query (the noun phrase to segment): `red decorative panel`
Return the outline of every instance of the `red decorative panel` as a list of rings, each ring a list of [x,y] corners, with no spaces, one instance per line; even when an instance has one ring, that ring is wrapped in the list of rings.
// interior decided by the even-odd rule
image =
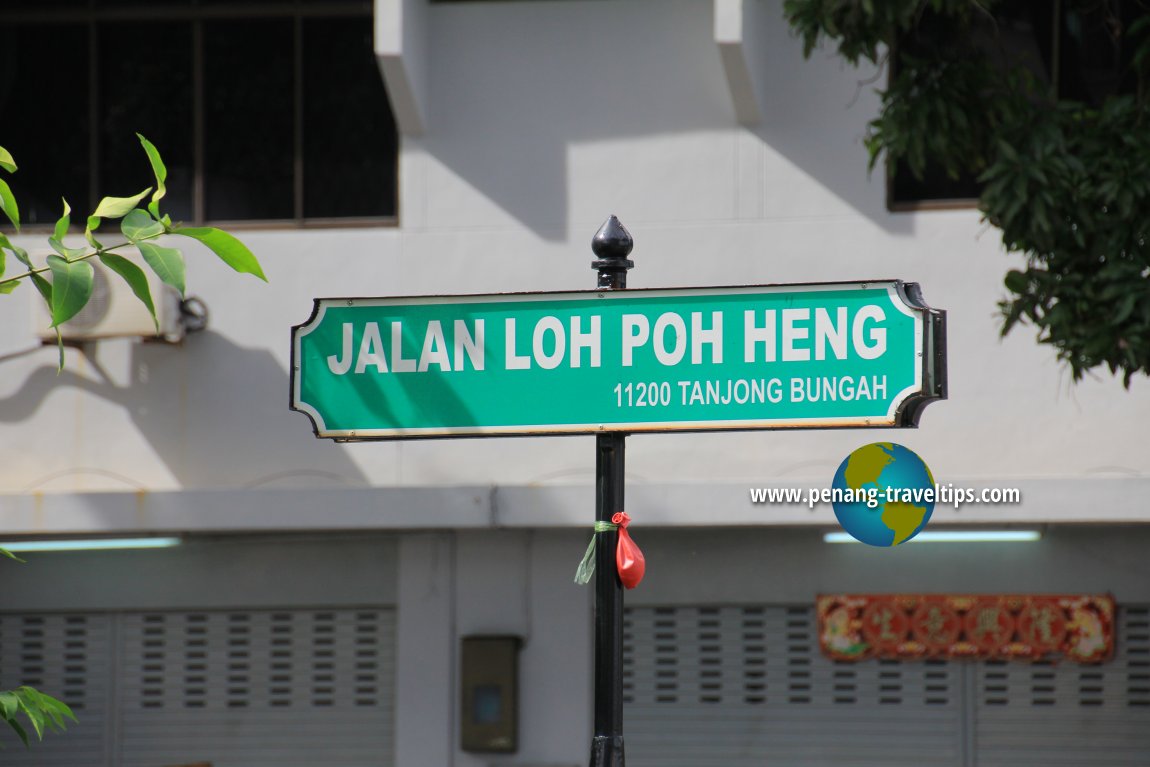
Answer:
[[[1113,656],[1115,603],[1108,595],[930,595],[908,594],[868,595],[820,595],[817,600],[819,641],[822,652],[833,660],[860,660],[868,658],[910,659],[933,657],[1064,659],[1082,663],[1098,663]]]

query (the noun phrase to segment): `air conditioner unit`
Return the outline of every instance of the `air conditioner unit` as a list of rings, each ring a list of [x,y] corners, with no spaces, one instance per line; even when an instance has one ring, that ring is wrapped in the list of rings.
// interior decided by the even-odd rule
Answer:
[[[60,326],[61,337],[67,341],[85,341],[105,338],[132,337],[158,338],[170,342],[177,342],[185,336],[180,310],[179,292],[163,283],[144,266],[159,325],[159,334],[147,309],[120,276],[110,271],[94,258],[88,262],[94,267],[94,282],[92,296],[86,306],[70,320]],[[41,340],[55,342],[57,333],[51,327],[51,315],[45,303],[37,295],[33,301],[33,326],[36,334]],[[131,259],[139,265],[138,259]]]

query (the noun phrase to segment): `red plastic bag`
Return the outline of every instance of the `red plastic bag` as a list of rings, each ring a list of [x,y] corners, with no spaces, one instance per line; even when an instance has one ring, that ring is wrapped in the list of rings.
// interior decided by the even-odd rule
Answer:
[[[626,589],[633,589],[640,583],[645,573],[645,559],[639,548],[626,529],[631,520],[627,512],[619,512],[614,514],[611,520],[613,524],[618,525],[618,539],[616,551],[616,562],[619,578]]]

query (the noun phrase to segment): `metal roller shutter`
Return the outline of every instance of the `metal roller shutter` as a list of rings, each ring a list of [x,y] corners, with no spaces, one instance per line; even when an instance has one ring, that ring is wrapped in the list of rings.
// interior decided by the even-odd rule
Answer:
[[[0,618],[0,678],[7,686],[28,680],[76,705],[81,723],[62,735],[51,736],[30,750],[9,749],[4,764],[112,767],[150,767],[207,762],[216,767],[272,767],[321,764],[336,767],[385,767],[393,761],[394,610],[377,607],[357,609],[192,611],[77,615],[7,615]]]
[[[1093,667],[1074,664],[981,663],[978,667],[975,738],[978,767],[1110,767],[1147,767],[1150,763],[1150,607],[1127,607],[1118,609],[1115,659]]]
[[[1150,763],[1150,608],[1129,606],[1119,609],[1116,659],[1104,665],[941,661],[836,663],[819,654],[813,609],[805,606],[629,607],[625,621],[625,724],[628,764],[632,767],[821,767],[825,766],[1010,767],[1100,766],[1147,767]]]
[[[892,662],[836,663],[823,658],[818,651],[814,612],[808,607],[686,607],[629,609],[625,625],[625,725],[628,764],[634,767],[734,767],[848,765],[854,767],[933,766],[962,767],[961,699],[954,665],[945,661],[913,664]]]
[[[6,765],[48,767],[105,767],[110,763],[106,736],[113,675],[112,616],[96,614],[0,614],[0,689],[11,689],[23,683],[53,694],[72,707],[80,723],[71,724],[66,735],[48,734],[44,742],[35,744],[27,752],[5,725],[0,733],[5,749],[0,760]]]

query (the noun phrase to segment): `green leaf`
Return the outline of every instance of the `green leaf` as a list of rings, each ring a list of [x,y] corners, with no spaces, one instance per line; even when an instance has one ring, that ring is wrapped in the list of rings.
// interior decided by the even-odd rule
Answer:
[[[0,277],[2,277],[6,269],[6,256],[5,247],[7,240],[0,234]],[[0,294],[9,294],[19,286],[19,280],[4,283],[0,283]]]
[[[97,250],[101,250],[104,246],[94,237],[93,232],[97,230],[101,223],[101,218],[95,215],[87,216],[86,226],[84,236],[88,243]]]
[[[228,233],[218,229],[206,228],[187,228],[174,230],[172,233],[197,239],[210,249],[222,260],[237,272],[252,274],[266,282],[267,280],[257,259],[245,245],[233,236]]]
[[[1140,295],[1136,293],[1132,293],[1127,295],[1119,305],[1111,320],[1112,323],[1116,325],[1125,321],[1132,314]]]
[[[30,277],[37,289],[41,294],[51,310],[53,289],[51,283],[39,274],[31,274]]]
[[[151,218],[147,213],[140,209],[133,209],[124,218],[121,223],[121,231],[128,240],[134,243],[139,240],[153,238],[165,232],[163,224]]]
[[[70,216],[71,208],[66,199],[62,199],[63,205],[63,213],[60,219],[56,223],[54,231],[54,239],[58,241],[62,240],[67,233],[70,225]]]
[[[65,727],[62,715],[56,708],[54,704],[59,702],[53,698],[31,687],[22,686],[16,691],[18,695],[23,695],[30,708],[39,712],[42,716],[44,725],[47,730],[56,731]]]
[[[26,731],[18,722],[15,718],[10,718],[6,720],[11,728],[21,740],[27,748],[29,745],[29,737]]]
[[[45,705],[41,701],[41,710],[44,715],[46,729],[55,732],[63,731],[66,727],[63,717],[55,710]]]
[[[7,720],[11,719],[16,715],[18,708],[18,699],[15,693],[8,691],[0,692],[0,716]]]
[[[67,234],[70,224],[70,215],[71,209],[66,200],[63,200],[63,214],[60,219],[56,222],[53,237],[49,238],[49,244],[56,252],[67,260],[71,260],[86,254],[86,250],[82,248],[70,248],[63,244],[63,237]]]
[[[140,193],[132,197],[125,198],[107,197],[103,198],[91,216],[100,218],[119,218],[136,208],[137,204],[153,189],[149,187]]]
[[[48,243],[56,253],[63,257],[67,260],[71,260],[80,255],[84,255],[85,251],[81,249],[72,249],[65,246],[61,241],[54,238],[49,238]]]
[[[98,256],[101,262],[110,269],[124,279],[138,299],[147,307],[156,326],[157,335],[159,332],[159,326],[154,305],[146,275],[142,269],[126,258],[102,251]]]
[[[26,685],[22,685],[14,691],[17,696],[21,698],[27,703],[29,707],[41,712],[45,712],[45,708],[41,700],[41,694],[35,689]]]
[[[78,724],[79,720],[70,707],[64,702],[57,699],[56,701],[57,709],[67,718]]]
[[[40,274],[36,273],[31,273],[30,278],[44,300],[50,313],[53,311],[53,296],[54,292],[52,284]],[[64,364],[64,354],[63,339],[58,327],[55,330],[58,352],[58,373],[63,370]],[[27,264],[31,269],[31,263]],[[50,259],[59,257],[49,257]]]
[[[56,342],[58,354],[58,362],[57,375],[63,371],[65,364],[65,353],[63,339],[59,327],[54,328],[56,337]]]
[[[17,556],[9,550],[0,547],[0,556],[6,557],[13,560],[17,562],[24,563],[25,561]]]
[[[33,705],[29,705],[28,700],[26,696],[17,691],[18,705],[20,710],[30,722],[38,738],[42,740],[44,729],[44,715]]]
[[[75,316],[87,303],[92,293],[94,281],[92,265],[85,261],[79,262],[69,262],[58,256],[48,256],[47,261],[53,277],[52,286],[51,314],[53,320],[52,327],[57,327]]]
[[[20,230],[19,210],[16,200],[7,183],[0,179],[0,209],[18,231]]]
[[[16,172],[17,168],[13,157],[9,151],[2,147],[0,147],[0,167],[11,173]]]
[[[39,693],[41,701],[46,709],[61,717],[71,719],[74,723],[79,721],[72,710],[67,704],[60,700],[41,692]],[[63,724],[61,719],[61,726]]]
[[[167,171],[158,151],[155,146],[139,133],[136,133],[150,161],[156,180],[156,189],[148,206],[148,210],[154,218],[160,219],[158,203],[166,195],[166,186],[165,186]]]
[[[1011,163],[1017,163],[1019,159],[1018,153],[1010,143],[1004,139],[999,139],[996,143],[1000,153]]]
[[[32,268],[31,262],[27,252],[22,248],[11,243],[6,236],[0,233],[0,251],[5,250],[11,251],[25,266]]]
[[[176,288],[182,296],[185,290],[185,263],[182,253],[177,249],[160,246],[152,242],[143,241],[136,244],[141,254],[148,265],[163,282]]]
[[[1026,292],[1028,285],[1028,280],[1025,274],[1016,270],[1010,270],[1005,277],[1004,282],[1006,287],[1014,293],[1022,294]]]

